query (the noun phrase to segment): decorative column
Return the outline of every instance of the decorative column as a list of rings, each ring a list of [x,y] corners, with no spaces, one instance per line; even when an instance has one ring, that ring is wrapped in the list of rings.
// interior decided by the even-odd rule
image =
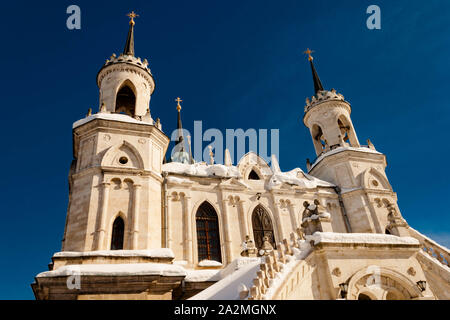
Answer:
[[[245,207],[245,202],[244,200],[240,200],[239,203],[239,211],[240,219],[241,223],[240,224],[243,230],[243,233],[241,241],[245,241],[247,235],[251,236],[250,235],[250,230],[249,230]]]
[[[97,232],[97,237],[95,245],[95,250],[102,250],[103,248],[104,241],[106,230],[106,220],[108,205],[109,197],[110,183],[108,182],[102,182],[102,201],[100,211],[100,223]]]
[[[185,246],[184,250],[185,258],[189,263],[193,264],[193,243],[192,238],[193,240],[192,227],[192,221],[190,211],[190,202],[191,198],[187,196],[183,197],[184,202],[183,213],[185,221],[186,229],[185,240],[184,242]]]
[[[288,205],[288,209],[291,217],[291,221],[293,228],[294,231],[297,230],[298,226],[298,222],[297,218],[295,214],[295,208],[294,204],[290,203]]]
[[[172,196],[167,196],[165,200],[166,202],[166,221],[165,230],[166,234],[165,236],[167,240],[166,246],[168,247],[166,248],[172,248],[172,240],[170,228],[170,224],[171,212],[172,207],[171,202],[175,201],[174,196],[170,195]]]
[[[140,198],[140,191],[141,185],[139,184],[134,184],[133,187],[134,188],[133,193],[133,209],[132,220],[131,241],[131,249],[135,250],[138,249],[139,224]]]
[[[273,205],[275,213],[275,218],[278,229],[279,241],[280,242],[285,238],[282,224],[282,218],[280,212],[279,203],[277,203],[275,197],[273,197]]]
[[[233,260],[231,246],[231,233],[228,214],[228,201],[229,200],[226,199],[222,200],[223,214],[223,228],[224,232],[225,246],[227,263],[229,263]]]

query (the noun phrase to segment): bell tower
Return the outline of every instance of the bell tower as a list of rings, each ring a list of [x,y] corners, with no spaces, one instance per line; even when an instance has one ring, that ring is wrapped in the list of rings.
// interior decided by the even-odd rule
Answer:
[[[150,115],[149,104],[155,85],[147,60],[135,57],[134,42],[134,29],[136,13],[127,14],[130,18],[128,35],[123,53],[118,56],[114,54],[107,60],[96,76],[100,94],[100,107],[98,113],[88,112],[87,116],[73,124],[73,160],[69,175],[69,202],[62,251],[83,251],[161,248],[162,211],[161,188],[163,178],[161,177],[162,162],[170,140],[163,132],[159,118],[155,122]]]
[[[147,59],[141,60],[141,58],[135,57],[134,42],[134,20],[138,15],[133,12],[127,15],[130,17],[129,28],[127,39],[123,52],[118,57],[114,54],[108,59],[100,70],[97,75],[97,83],[100,90],[100,107],[109,112],[126,114],[135,118],[140,118],[150,113],[149,106],[151,96],[155,88],[155,83],[153,77],[149,68]]]
[[[348,232],[363,233],[388,233],[398,235],[407,235],[407,224],[401,216],[397,203],[397,195],[392,189],[385,172],[387,164],[385,155],[375,150],[374,145],[368,140],[367,146],[361,146],[350,116],[352,111],[350,103],[345,100],[343,95],[338,93],[333,89],[329,91],[324,89],[313,62],[312,51],[307,49],[308,60],[311,68],[315,94],[311,99],[307,98],[303,120],[304,125],[309,128],[317,157],[312,163],[308,159],[307,163],[309,174],[324,180],[334,183],[342,204],[341,208]]]

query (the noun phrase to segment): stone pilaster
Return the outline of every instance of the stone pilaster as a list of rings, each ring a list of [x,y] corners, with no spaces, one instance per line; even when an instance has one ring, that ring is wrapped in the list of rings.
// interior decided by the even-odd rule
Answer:
[[[106,221],[108,205],[109,198],[110,184],[109,182],[103,182],[102,185],[102,201],[100,210],[100,214],[99,221],[100,221],[99,226],[97,230],[97,234],[95,246],[95,250],[100,250],[104,249],[104,242],[106,231]]]
[[[132,220],[131,241],[131,249],[135,250],[138,249],[139,223],[140,200],[140,195],[141,185],[139,184],[134,184],[133,197],[133,207]]]
[[[297,230],[298,226],[299,228],[298,221],[298,220],[295,214],[295,208],[294,204],[290,203],[288,205],[288,209],[290,214],[292,226],[293,226],[293,230]]]
[[[184,239],[184,255],[185,253],[184,259],[188,261],[188,262],[192,264],[194,263],[193,258],[193,244],[192,235],[193,237],[192,230],[192,218],[190,212],[190,203],[191,198],[187,196],[184,196],[183,199],[184,203],[183,208],[183,214],[185,221],[186,229],[186,233]]]
[[[231,226],[229,222],[228,211],[228,201],[229,200],[226,199],[222,200],[223,215],[222,213],[223,219],[223,225],[225,244],[226,259],[227,263],[230,263],[233,259],[231,247],[231,229],[230,231]]]
[[[242,229],[241,236],[242,237],[241,241],[245,241],[247,235],[250,235],[250,233],[248,225],[249,225],[248,222],[246,212],[245,200],[240,200],[238,206],[240,219],[241,223],[240,224]]]

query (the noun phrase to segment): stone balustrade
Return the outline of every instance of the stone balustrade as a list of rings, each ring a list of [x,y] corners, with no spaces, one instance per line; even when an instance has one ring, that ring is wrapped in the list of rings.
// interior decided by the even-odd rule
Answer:
[[[426,237],[413,228],[410,228],[410,236],[418,240],[419,240],[423,250],[429,255],[437,260],[446,267],[450,267],[450,253],[448,249],[438,244],[432,240]]]
[[[294,256],[294,251],[298,250],[300,237],[292,232],[290,235],[290,242],[286,239],[279,243],[276,250],[271,251],[269,255],[265,257],[265,262],[260,265],[260,269],[256,273],[256,278],[253,279],[253,284],[248,293],[244,292],[240,292],[240,296],[249,300],[261,300],[265,297],[263,297],[274,284],[274,281],[278,273],[282,271],[286,264],[291,260],[286,256]]]

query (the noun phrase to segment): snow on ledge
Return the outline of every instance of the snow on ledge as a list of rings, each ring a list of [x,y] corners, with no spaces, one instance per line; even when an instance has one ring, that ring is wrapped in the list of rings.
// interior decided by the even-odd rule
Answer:
[[[222,266],[222,263],[218,262],[219,261],[207,260],[203,260],[198,263],[198,266],[203,267],[215,267]]]
[[[334,149],[320,155],[311,166],[311,168],[309,171],[322,160],[326,157],[334,154],[342,152],[347,150],[363,152],[370,153],[379,154],[383,154],[373,149],[371,149],[367,147],[358,147],[360,148],[352,147],[339,147]]]
[[[272,176],[268,184],[268,189],[270,190],[277,186],[283,184],[281,183],[286,183],[292,185],[296,185],[305,188],[316,188],[317,186],[330,187],[334,187],[334,184],[319,179],[312,176],[304,173],[302,169],[297,168],[287,172],[275,172]]]
[[[213,270],[209,269],[205,270],[195,270],[190,269],[186,270],[186,276],[184,280],[186,282],[196,282],[215,281],[219,281],[221,278],[221,270]]]
[[[172,176],[167,177],[167,183],[178,184],[193,184],[193,181],[189,180],[190,179],[185,179]]]
[[[219,164],[209,165],[205,163],[186,164],[175,162],[171,162],[162,165],[162,171],[171,173],[188,175],[192,176],[209,177],[239,177],[239,170],[234,166],[227,166]]]
[[[152,125],[152,123],[141,121],[133,118],[127,115],[115,113],[97,113],[74,122],[72,128],[74,129],[78,127],[95,119],[113,120],[116,121],[130,123],[149,125]]]
[[[140,257],[163,258],[174,258],[175,256],[172,250],[168,248],[157,248],[159,249],[141,250],[110,250],[92,251],[84,252],[64,251],[55,253],[52,257],[90,257],[94,256],[113,257]]]
[[[371,244],[397,244],[418,245],[419,241],[411,237],[400,237],[392,235],[381,234],[361,233],[342,233],[320,232],[316,232],[312,235],[305,236],[308,241],[314,241],[315,245],[319,243],[338,243]]]
[[[53,277],[70,276],[75,274],[81,276],[85,275],[94,276],[118,276],[141,275],[179,276],[185,276],[186,272],[184,268],[178,265],[157,263],[137,263],[135,264],[92,264],[70,265],[63,266],[55,270],[40,273],[35,277]]]
[[[331,214],[327,212],[324,212],[318,215],[314,214],[311,216],[303,219],[302,222],[302,223],[306,221],[311,221],[316,220],[320,218],[324,218],[328,219],[331,218]]]

